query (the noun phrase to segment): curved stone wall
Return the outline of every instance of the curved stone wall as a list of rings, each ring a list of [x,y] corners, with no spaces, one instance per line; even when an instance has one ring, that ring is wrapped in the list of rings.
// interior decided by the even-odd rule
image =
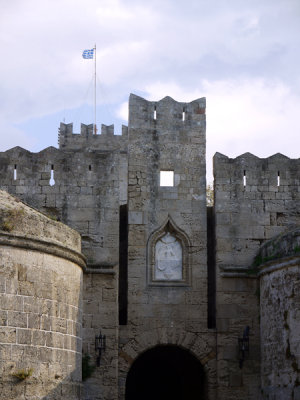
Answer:
[[[85,261],[80,252],[80,235],[61,223],[53,221],[4,192],[0,192],[0,372],[0,399],[7,399],[78,399],[80,395],[81,369],[81,332],[82,310],[82,278]]]
[[[260,268],[260,301],[261,323],[261,348],[262,356],[261,373],[263,398],[275,400],[296,399],[300,398],[300,339],[299,335],[300,329],[300,228],[277,237],[263,246],[260,255],[262,264]]]

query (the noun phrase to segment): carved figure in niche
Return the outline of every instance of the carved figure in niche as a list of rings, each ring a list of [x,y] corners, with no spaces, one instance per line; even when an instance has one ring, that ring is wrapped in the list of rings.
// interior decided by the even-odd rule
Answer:
[[[176,237],[175,237],[168,232],[156,242],[155,249],[155,263],[154,280],[182,280],[183,275],[182,270],[182,248],[181,244]]]

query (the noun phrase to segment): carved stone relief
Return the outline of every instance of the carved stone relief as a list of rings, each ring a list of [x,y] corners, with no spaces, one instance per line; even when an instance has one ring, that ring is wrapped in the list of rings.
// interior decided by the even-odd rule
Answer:
[[[190,279],[191,275],[190,270],[190,258],[189,254],[190,244],[188,236],[178,227],[177,227],[169,215],[168,218],[162,226],[150,235],[147,245],[147,281],[148,285],[157,286],[186,286],[190,285]]]
[[[154,279],[157,280],[168,280],[166,281],[182,280],[183,275],[182,270],[182,247],[180,243],[176,237],[168,232],[156,242],[155,249],[155,262]]]

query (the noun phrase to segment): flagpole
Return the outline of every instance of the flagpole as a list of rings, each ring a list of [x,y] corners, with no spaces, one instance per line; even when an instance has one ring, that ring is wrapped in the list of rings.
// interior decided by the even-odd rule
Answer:
[[[94,134],[97,134],[96,116],[96,43],[94,47],[95,61],[95,74],[94,79],[95,77],[94,88],[94,119],[95,123],[94,128]]]

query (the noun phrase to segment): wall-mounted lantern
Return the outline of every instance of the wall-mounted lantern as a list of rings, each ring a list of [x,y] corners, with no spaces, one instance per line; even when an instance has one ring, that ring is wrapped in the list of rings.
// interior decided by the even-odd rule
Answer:
[[[101,330],[98,336],[97,334],[95,337],[95,351],[99,353],[98,354],[96,362],[97,368],[98,366],[99,368],[101,359],[102,351],[105,351],[106,347],[106,336],[101,334]]]
[[[238,338],[239,354],[240,354],[239,367],[242,369],[245,358],[245,353],[249,353],[249,337],[250,327],[248,326],[246,326],[243,333],[243,337],[242,338]]]

